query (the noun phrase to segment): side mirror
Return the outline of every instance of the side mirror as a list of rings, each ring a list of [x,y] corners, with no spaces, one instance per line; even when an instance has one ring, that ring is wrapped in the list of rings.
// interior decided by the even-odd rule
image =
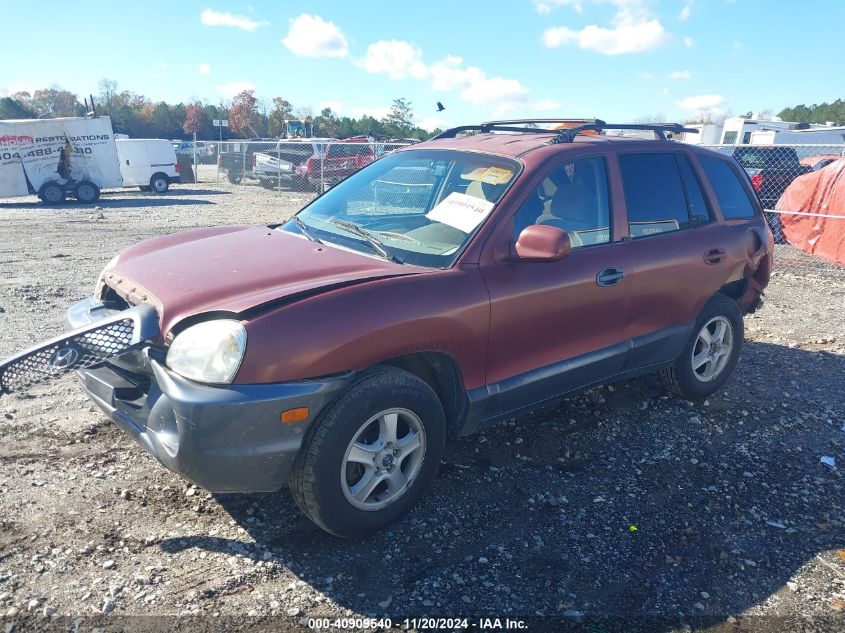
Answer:
[[[514,248],[517,260],[535,262],[549,262],[558,261],[569,255],[571,248],[570,238],[567,233],[561,229],[550,225],[530,225],[522,230],[515,244]]]

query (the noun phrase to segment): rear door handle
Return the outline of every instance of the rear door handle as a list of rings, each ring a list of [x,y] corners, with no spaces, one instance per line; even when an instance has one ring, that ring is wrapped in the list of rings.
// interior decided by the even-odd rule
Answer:
[[[625,271],[621,268],[612,267],[604,269],[597,273],[596,280],[597,285],[603,287],[607,287],[615,285],[625,278]]]
[[[726,255],[725,249],[718,248],[716,249],[712,249],[704,253],[704,262],[707,264],[715,264],[719,263],[725,259]]]

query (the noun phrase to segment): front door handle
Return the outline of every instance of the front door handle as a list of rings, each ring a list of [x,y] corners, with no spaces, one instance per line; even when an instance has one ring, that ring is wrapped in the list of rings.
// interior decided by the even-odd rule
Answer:
[[[625,271],[621,268],[613,267],[604,269],[597,273],[596,280],[597,285],[603,287],[607,287],[615,285],[625,278]]]
[[[725,259],[726,255],[725,249],[720,248],[716,248],[705,252],[704,257],[704,262],[707,264],[715,264],[719,263]]]

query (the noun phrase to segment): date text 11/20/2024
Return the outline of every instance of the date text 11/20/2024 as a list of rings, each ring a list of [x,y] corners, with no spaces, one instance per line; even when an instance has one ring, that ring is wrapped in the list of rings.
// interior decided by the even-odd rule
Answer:
[[[333,630],[344,629],[354,630],[383,629],[390,629],[396,624],[404,629],[423,630],[478,630],[482,631],[503,630],[524,630],[528,628],[527,622],[519,619],[501,618],[428,618],[406,618],[395,623],[389,618],[309,618],[307,622],[308,628],[316,630],[323,629]]]

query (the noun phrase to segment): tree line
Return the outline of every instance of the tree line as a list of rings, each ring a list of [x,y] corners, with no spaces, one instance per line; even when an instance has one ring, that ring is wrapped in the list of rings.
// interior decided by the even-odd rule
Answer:
[[[838,99],[830,103],[813,104],[808,106],[803,104],[783,109],[778,115],[785,121],[805,122],[812,123],[823,124],[829,121],[837,123],[841,123],[845,122],[845,100]]]
[[[280,96],[267,101],[257,98],[253,90],[246,90],[238,94],[228,103],[222,101],[216,104],[197,101],[172,105],[162,101],[157,102],[129,90],[119,90],[115,80],[101,80],[96,98],[97,114],[110,116],[114,132],[128,135],[134,138],[191,138],[195,131],[199,140],[217,140],[220,136],[220,129],[213,126],[214,119],[229,119],[229,127],[223,129],[223,138],[280,137],[284,132],[285,120],[296,119],[311,121],[315,136],[343,138],[367,134],[376,138],[412,138],[424,140],[440,131],[428,132],[413,123],[413,104],[404,98],[395,99],[389,113],[380,119],[367,115],[356,118],[340,116],[327,107],[314,115],[309,107],[297,107]],[[86,108],[77,95],[58,86],[27,92],[19,92],[0,99],[0,120],[84,116]]]

